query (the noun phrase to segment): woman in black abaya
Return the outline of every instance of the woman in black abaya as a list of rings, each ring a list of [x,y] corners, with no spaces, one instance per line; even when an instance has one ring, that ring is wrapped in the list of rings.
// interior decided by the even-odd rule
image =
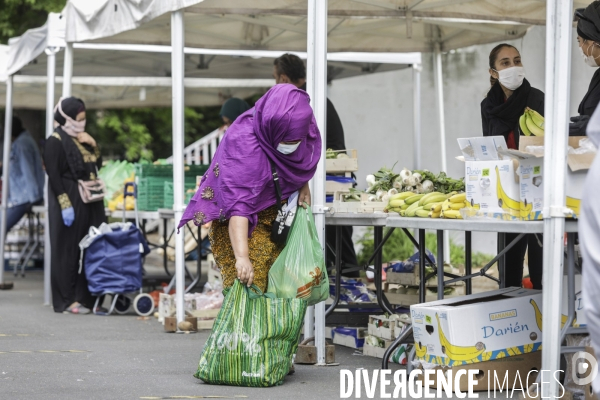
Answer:
[[[105,221],[104,206],[102,201],[85,204],[81,199],[77,180],[95,180],[102,162],[99,149],[95,141],[85,130],[85,106],[82,100],[72,97],[60,100],[53,118],[58,125],[51,137],[47,140],[44,153],[44,161],[49,180],[48,212],[49,216],[51,252],[51,276],[53,311],[77,314],[88,314],[93,306],[94,300],[88,289],[87,280],[84,273],[79,273],[79,260],[80,252],[78,244],[87,234],[90,226],[98,226]]]

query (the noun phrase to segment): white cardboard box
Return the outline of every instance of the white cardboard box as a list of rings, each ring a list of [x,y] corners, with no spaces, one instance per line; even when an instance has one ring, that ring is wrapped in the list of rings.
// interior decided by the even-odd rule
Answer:
[[[516,288],[508,288],[495,291],[411,306],[411,314],[417,359],[436,365],[461,365],[480,362],[538,351],[542,340],[542,291]]]
[[[505,155],[510,156],[518,160],[520,167],[519,173],[520,179],[521,212],[523,219],[534,220],[539,220],[543,218],[542,212],[544,205],[543,201],[544,181],[544,155],[527,152],[527,146],[544,146],[544,137],[520,137],[519,151],[515,150],[500,151]],[[587,154],[568,154],[567,158],[566,195],[566,204],[578,217],[580,212],[580,202],[587,174],[596,154],[589,153]],[[568,144],[576,150],[579,146],[579,142],[586,137],[569,137]]]
[[[378,338],[389,340],[395,339],[398,335],[396,334],[397,330],[399,332],[402,328],[398,326],[398,319],[391,319],[387,318],[383,315],[373,315],[369,317],[368,330],[368,334],[374,336]],[[388,325],[388,327],[383,326],[383,324]]]
[[[587,326],[587,320],[585,316],[584,309],[582,294],[582,275],[575,275],[575,294],[574,307],[576,314],[576,319],[575,326]],[[563,295],[562,299],[561,312],[564,320],[568,314],[568,295],[567,291],[568,277],[564,275],[563,280]]]
[[[518,163],[507,155],[507,147],[504,137],[500,136],[480,137],[458,139],[458,143],[462,153],[460,159],[465,161],[465,188],[467,199],[476,210],[487,215],[495,218],[507,216],[511,219],[520,218],[520,192],[518,170]]]
[[[518,179],[515,168],[515,163],[511,160],[496,160],[492,161],[465,161],[465,187],[467,200],[474,207],[482,212],[492,214],[506,214],[518,218],[520,217],[520,193]]]
[[[368,329],[364,328],[351,328],[337,327],[332,330],[333,339],[333,343],[347,347],[358,349],[363,348],[365,339],[365,335]]]

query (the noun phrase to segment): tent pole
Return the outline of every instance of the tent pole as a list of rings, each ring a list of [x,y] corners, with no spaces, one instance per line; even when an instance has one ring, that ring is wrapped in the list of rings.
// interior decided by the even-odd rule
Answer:
[[[0,211],[0,260],[2,263],[0,271],[0,290],[13,289],[13,284],[4,281],[5,243],[7,234],[6,229],[9,182],[10,153],[11,145],[12,124],[13,112],[13,75],[7,77],[6,86],[5,124],[4,135],[3,162],[2,185],[2,191]]]
[[[547,176],[546,181],[553,183],[544,187],[544,205],[543,215],[544,219],[543,274],[543,315],[542,350],[542,370],[555,371],[560,369],[561,323],[561,312],[565,215],[566,157],[569,117],[570,69],[573,1],[547,0],[546,33],[546,56],[545,125],[545,152],[544,167]],[[551,377],[542,376],[541,397],[558,398],[560,393],[556,380]]]
[[[47,82],[46,105],[46,124],[45,137],[48,138],[52,135],[54,128],[54,114],[53,110],[54,106],[55,90],[56,55],[58,48],[46,48],[47,62]],[[45,215],[44,220],[44,306],[51,306],[51,282],[50,278],[51,272],[51,256],[50,233],[48,207],[48,176],[45,177],[44,202]]]
[[[327,24],[328,0],[308,0],[307,62],[307,86],[315,116],[322,138],[321,157],[314,177],[312,181],[312,200],[316,226],[322,247],[325,248],[325,168],[326,132],[327,82]],[[314,306],[314,315],[315,345],[317,349],[317,365],[325,365],[325,303],[321,302]]]
[[[73,43],[67,43],[65,47],[64,61],[63,76],[63,84],[62,97],[64,98],[72,96],[72,87],[73,65]]]
[[[413,102],[413,119],[414,135],[413,139],[414,165],[414,169],[421,170],[421,78],[422,64],[413,64],[413,93],[414,97]]]
[[[441,171],[447,172],[446,145],[445,120],[443,85],[443,75],[440,43],[436,42],[434,45],[434,78],[436,93],[440,138],[441,152]],[[450,244],[448,232],[444,231],[444,261],[450,263]]]
[[[172,103],[173,145],[173,157],[174,219],[176,226],[182,218],[184,207],[184,162],[183,158],[184,146],[184,30],[183,10],[171,13],[172,75]],[[185,265],[184,242],[184,233],[175,235],[176,284],[176,313],[178,323],[185,320],[184,298],[185,288]]]

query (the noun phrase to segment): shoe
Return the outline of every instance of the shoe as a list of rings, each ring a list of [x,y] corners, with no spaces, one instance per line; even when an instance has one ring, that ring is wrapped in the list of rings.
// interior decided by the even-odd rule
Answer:
[[[94,310],[94,314],[97,315],[108,315],[108,309],[107,309],[104,307],[98,307]]]
[[[295,372],[295,368],[293,364],[291,364],[288,374],[289,375],[293,375]]]
[[[65,314],[88,314],[92,311],[78,303],[76,303],[62,312]]]

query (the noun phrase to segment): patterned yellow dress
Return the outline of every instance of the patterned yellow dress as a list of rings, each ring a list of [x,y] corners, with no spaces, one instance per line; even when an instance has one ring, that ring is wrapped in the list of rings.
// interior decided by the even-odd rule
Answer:
[[[252,234],[248,240],[249,252],[249,257],[254,269],[254,283],[265,293],[267,289],[268,279],[268,272],[283,248],[277,245],[270,240],[272,222],[277,215],[278,208],[276,205],[258,213],[258,223]],[[214,220],[209,233],[209,237],[214,257],[217,264],[220,268],[223,279],[223,284],[224,288],[231,287],[237,277],[236,262],[229,234],[229,221]]]

